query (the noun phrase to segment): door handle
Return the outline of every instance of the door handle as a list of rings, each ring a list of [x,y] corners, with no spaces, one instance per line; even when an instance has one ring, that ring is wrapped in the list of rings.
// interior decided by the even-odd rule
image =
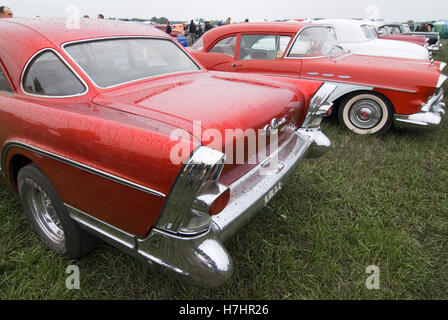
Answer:
[[[233,69],[234,68],[237,67],[241,67],[244,65],[240,64],[232,64]]]

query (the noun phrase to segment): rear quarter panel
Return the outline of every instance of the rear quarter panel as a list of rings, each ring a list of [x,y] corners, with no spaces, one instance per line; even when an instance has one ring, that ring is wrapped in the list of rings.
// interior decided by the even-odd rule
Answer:
[[[170,150],[176,142],[170,142],[170,133],[174,128],[166,124],[117,111],[98,107],[89,103],[76,101],[55,103],[0,96],[0,140],[3,152],[3,165],[6,178],[15,185],[11,163],[15,156],[20,155],[26,156],[38,165],[47,176],[64,202],[90,215],[133,235],[145,236],[157,219],[165,199],[124,185],[66,163],[17,146],[5,149],[5,146],[13,142],[28,145],[68,159],[146,187],[167,195],[182,165],[174,165],[170,160]],[[192,141],[181,141],[189,148],[193,148]]]

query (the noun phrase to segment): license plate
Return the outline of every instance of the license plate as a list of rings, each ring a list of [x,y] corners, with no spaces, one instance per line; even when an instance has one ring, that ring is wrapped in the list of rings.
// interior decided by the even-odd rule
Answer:
[[[265,202],[265,207],[271,199],[283,188],[283,182],[281,181],[275,185],[265,196],[264,198]]]

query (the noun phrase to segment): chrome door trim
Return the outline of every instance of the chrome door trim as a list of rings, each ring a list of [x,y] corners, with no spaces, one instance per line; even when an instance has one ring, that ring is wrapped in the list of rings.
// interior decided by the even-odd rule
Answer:
[[[119,177],[76,161],[67,158],[42,149],[29,145],[25,143],[10,141],[5,144],[2,149],[1,161],[1,165],[0,170],[2,175],[6,178],[6,157],[7,153],[11,148],[16,147],[22,148],[39,154],[61,162],[67,164],[71,166],[107,179],[118,183],[135,189],[155,196],[164,198],[167,196],[160,192],[125,179]]]

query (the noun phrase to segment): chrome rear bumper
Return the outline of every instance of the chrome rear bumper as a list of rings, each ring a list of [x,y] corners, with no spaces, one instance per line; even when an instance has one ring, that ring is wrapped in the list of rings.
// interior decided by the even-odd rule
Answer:
[[[417,113],[409,115],[404,115],[396,114],[394,117],[395,122],[395,126],[400,128],[411,129],[428,129],[435,128],[439,126],[445,113],[445,103],[442,102],[443,98],[443,89],[440,89],[440,93],[432,97],[431,97],[426,105],[422,107],[421,111]]]
[[[311,133],[305,133],[298,130],[292,137],[278,152],[278,156],[273,160],[279,162],[280,172],[269,174],[263,172],[266,161],[256,167],[236,182],[230,186],[231,194],[231,200],[223,211],[218,215],[213,217],[211,227],[206,233],[192,237],[178,237],[154,228],[148,238],[139,240],[137,244],[138,254],[149,262],[157,264],[174,273],[188,281],[204,287],[213,287],[218,286],[229,279],[233,273],[233,260],[222,243],[231,238],[255,216],[257,212],[264,208],[270,199],[281,189],[286,178],[295,171],[302,159],[306,158],[308,154],[312,154],[314,148],[321,149],[330,147],[329,140],[325,140],[322,132],[317,130]],[[320,144],[325,141],[324,145]]]

